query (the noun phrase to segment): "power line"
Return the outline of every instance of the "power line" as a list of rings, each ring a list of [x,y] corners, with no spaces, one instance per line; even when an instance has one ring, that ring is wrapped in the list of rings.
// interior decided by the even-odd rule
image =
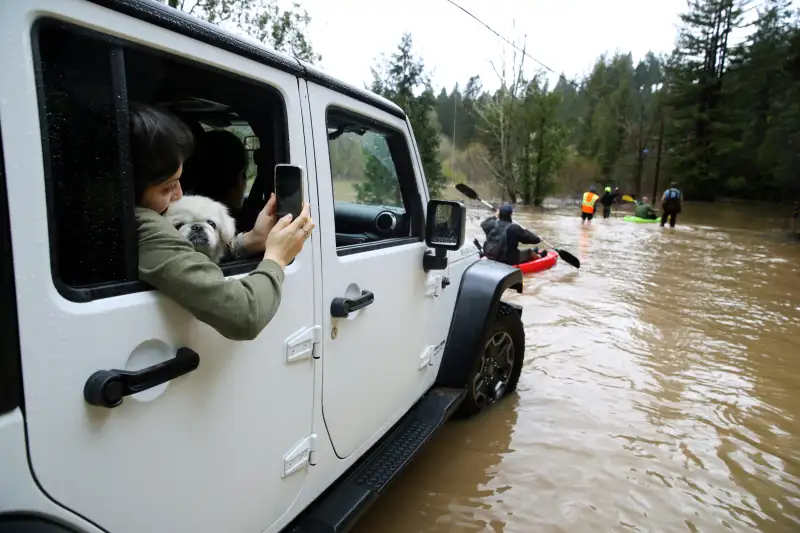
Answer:
[[[564,75],[557,72],[530,54],[524,49],[520,48],[517,44],[505,37],[467,9],[452,0],[444,0],[463,12],[483,26],[506,43],[544,68],[578,89],[583,89],[583,86],[567,78]]]

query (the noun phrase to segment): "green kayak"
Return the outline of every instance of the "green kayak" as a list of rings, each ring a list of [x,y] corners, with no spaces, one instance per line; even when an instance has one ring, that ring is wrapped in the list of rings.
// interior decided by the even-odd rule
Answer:
[[[644,223],[654,223],[659,222],[659,218],[653,219],[647,219],[641,218],[634,216],[629,215],[624,217],[623,220],[627,222]]]

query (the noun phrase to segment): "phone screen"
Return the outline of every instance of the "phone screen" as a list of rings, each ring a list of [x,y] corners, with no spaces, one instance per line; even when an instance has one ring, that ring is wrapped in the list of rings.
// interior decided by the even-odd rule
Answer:
[[[278,219],[291,212],[293,219],[298,217],[302,209],[303,201],[303,189],[302,185],[303,173],[303,169],[297,166],[291,165],[276,165],[274,182],[276,199],[276,208]]]

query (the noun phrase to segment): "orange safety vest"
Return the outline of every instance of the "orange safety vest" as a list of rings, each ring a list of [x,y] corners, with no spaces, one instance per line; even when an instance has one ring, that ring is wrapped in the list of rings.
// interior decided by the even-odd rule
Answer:
[[[597,194],[591,192],[587,192],[583,194],[583,198],[581,208],[582,212],[591,214],[594,213],[594,207],[596,202],[599,197]]]

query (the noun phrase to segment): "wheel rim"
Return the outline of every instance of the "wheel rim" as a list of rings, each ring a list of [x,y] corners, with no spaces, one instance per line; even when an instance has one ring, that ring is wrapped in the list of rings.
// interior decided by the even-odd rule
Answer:
[[[482,407],[488,406],[503,397],[514,366],[515,347],[511,335],[505,331],[501,331],[494,334],[487,342],[480,360],[481,365],[472,383],[473,395],[477,404]]]

